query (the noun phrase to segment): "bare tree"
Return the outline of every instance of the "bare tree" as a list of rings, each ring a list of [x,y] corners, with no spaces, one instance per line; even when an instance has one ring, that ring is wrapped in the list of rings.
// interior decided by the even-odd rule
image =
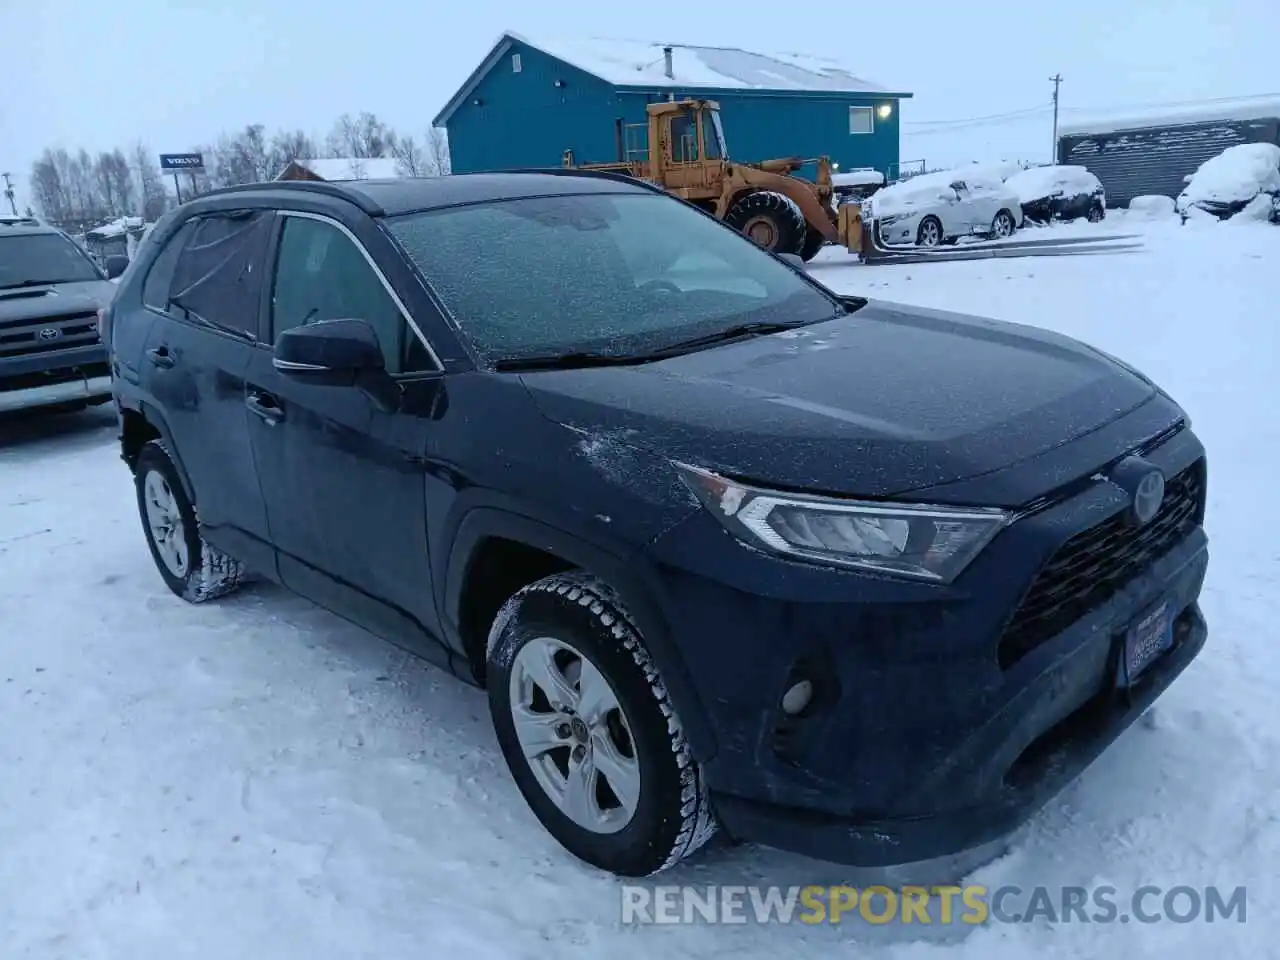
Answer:
[[[347,113],[339,118],[328,138],[327,146],[334,156],[358,158],[371,158],[392,156],[397,140],[395,132],[375,115],[368,112],[362,112],[354,117]]]
[[[132,177],[128,162],[121,150],[117,149],[111,152],[101,152],[94,162],[93,172],[96,190],[102,204],[104,214],[111,217],[123,216],[132,212],[135,206]]]
[[[398,172],[401,176],[416,177],[429,175],[429,158],[425,150],[415,137],[398,137],[393,153],[398,163]]]
[[[439,127],[432,127],[428,133],[427,146],[429,171],[435,175],[443,176],[451,173],[451,161],[446,131]]]
[[[33,164],[30,179],[30,188],[36,204],[43,215],[53,222],[60,223],[70,219],[71,203],[68,188],[64,175],[66,168],[66,150],[57,151],[47,148]],[[58,152],[62,154],[63,162],[59,162]]]
[[[272,177],[276,176],[291,162],[297,160],[314,159],[317,155],[316,145],[310,136],[300,130],[280,131],[272,138],[269,154],[269,165]]]
[[[133,148],[133,174],[136,180],[138,204],[138,212],[146,221],[155,221],[168,209],[168,197],[154,156],[146,145],[139,141]]]
[[[263,124],[251,124],[235,136],[222,135],[212,153],[215,165],[210,178],[218,186],[231,186],[270,180],[276,171],[270,171],[271,160],[269,156]]]

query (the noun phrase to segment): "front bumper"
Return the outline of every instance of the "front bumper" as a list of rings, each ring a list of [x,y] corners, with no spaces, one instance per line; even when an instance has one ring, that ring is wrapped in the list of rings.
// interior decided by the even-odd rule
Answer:
[[[1088,482],[1002,532],[954,585],[909,583],[788,562],[741,548],[709,515],[693,517],[655,544],[671,632],[718,742],[703,767],[720,820],[731,835],[835,861],[871,866],[913,862],[959,852],[1010,832],[1079,774],[1166,689],[1204,645],[1208,631],[1197,604],[1209,555],[1200,513],[1179,540],[1075,619],[1010,660],[1000,640],[1037,573],[1063,544],[1124,508],[1126,496],[1109,482]],[[1114,686],[1120,640],[1126,628],[1160,598],[1176,610],[1175,645],[1127,691]],[[1172,478],[1201,460],[1204,449],[1187,429],[1146,455]],[[787,717],[779,707],[783,692],[800,678],[812,681],[814,705],[798,717]],[[707,576],[692,569],[730,571],[734,586]]]
[[[111,385],[106,348],[99,343],[66,349],[0,359],[0,412],[79,402],[98,402],[110,399]]]

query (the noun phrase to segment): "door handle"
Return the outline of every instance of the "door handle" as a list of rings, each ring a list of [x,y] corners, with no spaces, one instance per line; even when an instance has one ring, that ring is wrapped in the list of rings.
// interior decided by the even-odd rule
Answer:
[[[175,362],[175,357],[171,355],[166,345],[158,347],[151,348],[146,351],[147,356],[153,365],[163,368],[170,368],[174,366]]]
[[[284,419],[284,412],[274,398],[268,394],[257,392],[251,392],[246,395],[245,403],[249,410],[269,424],[273,425]]]

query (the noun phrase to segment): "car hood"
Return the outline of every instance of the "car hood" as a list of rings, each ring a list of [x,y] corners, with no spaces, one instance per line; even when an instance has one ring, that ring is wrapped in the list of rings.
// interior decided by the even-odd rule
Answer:
[[[58,315],[94,312],[110,303],[117,288],[115,284],[106,280],[92,280],[22,288],[0,289],[0,322],[41,318]]]
[[[972,478],[1035,457],[1114,421],[1150,399],[1157,389],[1147,380],[1080,342],[1035,328],[889,303],[871,302],[858,312],[786,333],[749,339],[648,364],[529,373],[523,379],[545,417],[586,434],[647,449],[662,456],[772,486],[862,496],[887,496]]]

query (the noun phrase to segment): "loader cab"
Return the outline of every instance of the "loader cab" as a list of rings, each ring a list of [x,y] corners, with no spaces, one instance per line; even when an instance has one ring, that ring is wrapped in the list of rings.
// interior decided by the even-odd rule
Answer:
[[[657,179],[687,199],[702,199],[718,195],[723,174],[722,168],[728,157],[717,102],[705,100],[685,100],[654,103],[648,106],[651,163],[661,171]]]

